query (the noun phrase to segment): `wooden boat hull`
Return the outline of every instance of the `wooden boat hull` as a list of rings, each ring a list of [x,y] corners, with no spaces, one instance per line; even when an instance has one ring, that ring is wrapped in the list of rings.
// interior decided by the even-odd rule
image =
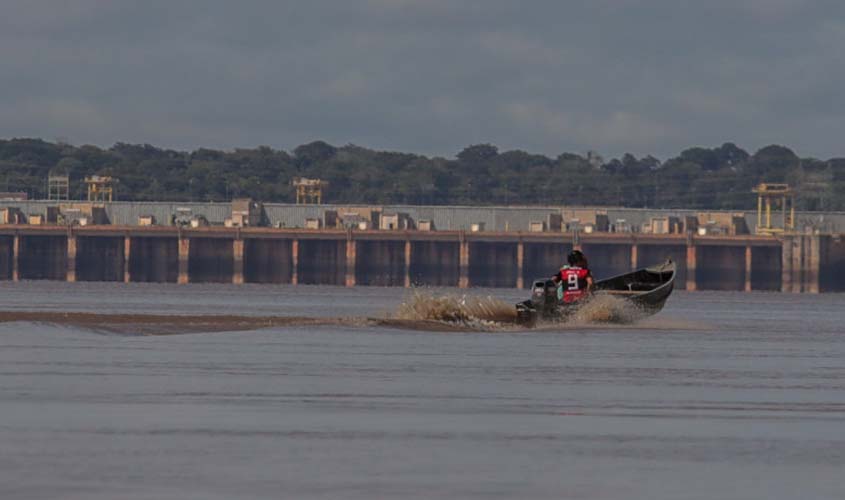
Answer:
[[[637,308],[640,317],[654,314],[660,311],[673,290],[676,271],[675,263],[668,260],[661,264],[633,271],[628,273],[598,281],[594,284],[593,297],[608,295],[621,298]],[[557,288],[550,280],[536,280],[532,289],[532,298],[516,305],[518,323],[528,326],[535,324],[540,319],[548,321],[565,321],[568,317],[586,303],[564,304],[559,303]]]

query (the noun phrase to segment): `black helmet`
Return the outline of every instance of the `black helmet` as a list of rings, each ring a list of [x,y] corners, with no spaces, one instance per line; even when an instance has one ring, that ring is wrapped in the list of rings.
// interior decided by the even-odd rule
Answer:
[[[567,261],[569,265],[574,266],[578,265],[582,260],[585,260],[584,254],[578,250],[574,250],[568,254]]]

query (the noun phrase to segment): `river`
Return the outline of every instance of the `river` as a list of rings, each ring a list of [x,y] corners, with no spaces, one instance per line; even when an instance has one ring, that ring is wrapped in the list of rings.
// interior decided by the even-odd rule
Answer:
[[[192,315],[232,314],[337,318],[324,324],[275,327],[250,331],[151,336],[32,321],[0,323],[0,499],[270,499],[403,498],[636,499],[845,499],[845,296],[760,293],[675,292],[660,315],[631,325],[589,324],[537,331],[444,332],[373,325],[353,318],[390,316],[411,293],[402,289],[322,287],[9,282],[0,284],[0,310]],[[476,296],[494,295],[509,303],[524,298],[524,290],[472,290]],[[455,289],[429,293],[460,295]]]

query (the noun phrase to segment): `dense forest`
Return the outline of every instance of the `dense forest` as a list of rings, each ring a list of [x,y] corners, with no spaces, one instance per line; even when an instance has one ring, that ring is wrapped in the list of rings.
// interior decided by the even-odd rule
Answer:
[[[353,145],[338,147],[319,141],[297,147],[290,152],[264,147],[226,151],[203,149],[189,152],[161,149],[153,146],[119,143],[108,149],[88,145],[77,146],[34,139],[0,140],[0,190],[9,192],[24,191],[32,198],[46,198],[46,182],[49,172],[62,172],[71,175],[72,199],[84,198],[83,177],[95,174],[118,177],[118,200],[224,201],[236,197],[249,197],[266,202],[294,202],[293,177],[320,178],[331,183],[325,202],[342,203],[458,205],[534,205],[541,204],[596,205],[663,208],[754,209],[757,200],[750,190],[759,182],[787,182],[798,190],[797,208],[809,210],[845,210],[845,158],[825,160],[799,157],[785,146],[769,145],[752,154],[729,142],[714,148],[694,147],[664,161],[651,156],[639,158],[629,154],[606,161],[596,154],[581,155],[564,152],[555,158],[515,150],[502,152],[490,144],[470,145],[451,159],[394,152],[377,151]]]

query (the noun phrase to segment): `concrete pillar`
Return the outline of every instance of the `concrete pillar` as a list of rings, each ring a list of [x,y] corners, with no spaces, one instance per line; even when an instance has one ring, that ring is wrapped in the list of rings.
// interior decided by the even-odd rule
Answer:
[[[787,293],[792,291],[792,260],[793,246],[792,237],[784,237],[781,242],[782,274],[781,292]]]
[[[19,281],[20,277],[20,272],[19,270],[20,266],[19,262],[20,258],[20,235],[15,234],[13,238],[12,253],[12,281]]]
[[[66,281],[71,282],[76,282],[76,268],[77,246],[77,237],[69,233],[67,239]]]
[[[357,245],[355,240],[353,239],[351,231],[347,234],[346,251],[346,265],[345,286],[351,287],[356,285],[356,274],[355,274],[357,259]]]
[[[576,230],[576,231],[573,232],[572,239],[572,245],[573,251],[577,250],[578,251],[582,251],[582,247],[580,235],[580,232]]]
[[[697,290],[696,276],[697,258],[697,253],[695,243],[690,241],[687,245],[686,250],[686,289],[689,291],[693,291]]]
[[[131,236],[125,236],[124,239],[123,254],[124,252],[123,271],[123,280],[126,284],[131,282],[130,262],[131,256]]]
[[[745,252],[745,279],[744,290],[748,292],[752,291],[752,248],[750,245],[746,245]]]
[[[299,243],[298,239],[293,239],[291,245],[291,258],[292,262],[291,279],[291,285],[298,285],[298,273],[299,251]]]
[[[638,269],[638,245],[635,243],[631,245],[630,261],[631,263],[631,269]]]
[[[524,287],[524,242],[520,239],[517,244],[517,278],[516,287],[519,289],[523,289]]]
[[[412,250],[412,245],[410,240],[406,240],[404,248],[404,286],[408,289],[411,285],[411,277],[410,270],[411,266]]]
[[[460,236],[459,255],[459,282],[458,284],[459,288],[469,288],[469,265],[470,255],[469,244],[465,238],[465,234],[462,232]]]
[[[239,238],[233,239],[233,263],[232,284],[244,284],[244,240]]]
[[[178,274],[177,283],[181,284],[185,284],[189,283],[189,268],[190,246],[190,238],[180,236],[178,243]]]
[[[812,293],[816,294],[820,292],[819,280],[821,268],[821,240],[818,235],[806,236],[806,240],[808,244],[806,261],[805,276],[805,284],[804,291],[808,293]]]

